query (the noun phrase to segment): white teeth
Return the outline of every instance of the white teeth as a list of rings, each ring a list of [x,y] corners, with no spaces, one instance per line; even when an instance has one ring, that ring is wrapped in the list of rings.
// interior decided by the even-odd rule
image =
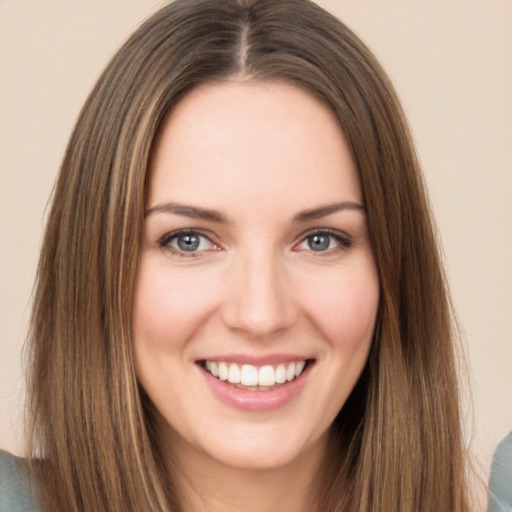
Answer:
[[[218,370],[219,376],[218,374],[219,379],[224,381],[227,380],[228,376],[228,367],[226,363],[221,362],[221,363],[218,364]]]
[[[286,382],[286,369],[284,364],[280,364],[279,366],[278,364],[275,374],[275,379],[276,383],[282,383]]]
[[[274,368],[270,365],[267,365],[260,368],[258,375],[258,384],[261,386],[272,386],[276,384]]]
[[[306,362],[305,360],[283,364],[279,364],[275,367],[272,365],[265,365],[259,368],[255,366],[247,364],[240,366],[235,363],[217,362],[205,361],[204,367],[209,373],[223,381],[227,381],[232,384],[239,384],[250,387],[258,386],[263,387],[269,387],[291,381],[300,376],[304,369]]]
[[[229,368],[228,379],[229,383],[235,384],[240,383],[241,379],[241,373],[240,369],[237,364],[231,364]]]
[[[219,374],[218,364],[214,362],[211,362],[210,365],[209,371],[213,376],[217,377]],[[208,370],[208,365],[207,368]]]
[[[289,381],[293,380],[295,377],[295,363],[290,363],[287,368],[286,371],[286,380]],[[213,370],[211,373],[213,374]]]
[[[241,369],[241,383],[245,386],[254,386],[258,385],[258,371],[256,367],[251,365],[243,365]]]

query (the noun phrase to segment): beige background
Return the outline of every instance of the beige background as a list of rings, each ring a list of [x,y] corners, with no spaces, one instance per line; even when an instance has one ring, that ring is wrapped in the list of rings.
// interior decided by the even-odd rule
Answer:
[[[413,128],[442,237],[455,306],[465,331],[472,384],[473,408],[467,410],[467,425],[473,448],[486,478],[494,446],[512,427],[512,36],[512,0],[412,0],[320,1],[353,28],[377,54],[398,89]],[[19,417],[23,387],[21,353],[46,203],[69,134],[80,107],[105,62],[139,22],[165,3],[153,0],[0,0],[0,314],[0,446],[18,453],[23,452]]]

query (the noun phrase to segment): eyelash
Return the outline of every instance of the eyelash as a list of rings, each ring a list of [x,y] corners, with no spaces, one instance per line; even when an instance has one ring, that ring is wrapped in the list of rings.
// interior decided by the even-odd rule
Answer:
[[[338,246],[321,251],[315,251],[310,248],[310,252],[320,257],[329,255],[350,249],[353,245],[353,241],[351,237],[345,233],[331,229],[321,229],[315,228],[301,235],[300,242],[295,245],[300,245],[308,240],[311,236],[327,236],[333,239],[337,242]]]
[[[308,250],[313,254],[320,257],[347,250],[352,246],[353,242],[351,237],[344,233],[336,230],[328,229],[320,229],[316,228],[308,231],[302,234],[298,243],[294,244],[294,248],[304,243],[312,236],[327,236],[335,240],[338,245],[335,247],[320,251]],[[181,258],[189,258],[200,257],[206,250],[192,251],[187,251],[176,248],[170,245],[173,240],[177,240],[181,236],[197,236],[206,240],[215,247],[219,246],[211,239],[211,235],[206,234],[200,230],[188,230],[181,230],[168,233],[158,239],[158,244],[161,248],[170,252],[174,255]]]
[[[187,229],[185,230],[180,230],[172,232],[166,234],[158,240],[158,244],[161,248],[170,252],[174,255],[181,258],[192,258],[201,256],[203,251],[189,251],[181,250],[170,245],[172,241],[177,239],[181,236],[197,236],[208,241],[208,242],[214,246],[218,245],[212,241],[211,236],[199,230],[195,229],[193,230]]]

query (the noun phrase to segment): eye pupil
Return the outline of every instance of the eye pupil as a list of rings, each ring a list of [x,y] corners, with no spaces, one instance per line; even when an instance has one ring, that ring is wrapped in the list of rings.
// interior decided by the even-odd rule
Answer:
[[[319,251],[328,250],[330,243],[330,239],[328,235],[319,234],[315,234],[308,237],[308,243],[311,249],[315,251]]]
[[[184,251],[193,251],[197,249],[200,243],[200,239],[198,235],[192,234],[185,234],[187,235],[182,235],[177,238],[177,244],[179,248]]]

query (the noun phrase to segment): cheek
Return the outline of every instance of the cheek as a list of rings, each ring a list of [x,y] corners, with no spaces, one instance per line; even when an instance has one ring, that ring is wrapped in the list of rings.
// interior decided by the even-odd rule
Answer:
[[[347,283],[344,283],[345,288],[339,293],[337,302],[333,297],[333,307],[337,307],[340,313],[338,317],[339,321],[334,320],[334,325],[340,329],[344,329],[349,335],[350,333],[356,342],[360,338],[368,340],[372,338],[379,304],[379,285],[377,279],[375,279],[370,274],[363,276],[357,276],[357,280],[350,279]],[[341,321],[344,325],[339,325]]]
[[[313,283],[308,283],[308,289],[313,289],[314,293],[309,293],[307,310],[322,333],[334,345],[342,344],[348,348],[357,349],[360,344],[369,344],[372,339],[379,302],[379,282],[373,265],[367,265],[361,269],[357,268],[352,271],[332,273],[331,277],[322,280],[322,285],[315,287]]]
[[[135,297],[134,312],[134,333],[136,345],[147,344],[163,349],[173,349],[177,346],[182,344],[193,335],[194,331],[200,327],[213,309],[217,294],[213,286],[207,286],[205,279],[199,284],[197,275],[192,273],[171,272],[165,266],[151,265],[150,260],[146,264],[143,260],[140,268]]]
[[[311,417],[322,417],[322,428],[328,428],[345,403],[359,378],[367,360],[372,341],[379,304],[379,282],[373,264],[365,265],[358,264],[350,269],[346,267],[333,272],[328,276],[324,275],[316,287],[311,288],[312,282],[307,283],[309,289],[315,292],[308,294],[309,300],[303,309],[308,312],[311,323],[320,334],[325,343],[325,351],[321,352],[318,368],[321,369],[322,379],[311,381],[314,400],[310,408]]]

